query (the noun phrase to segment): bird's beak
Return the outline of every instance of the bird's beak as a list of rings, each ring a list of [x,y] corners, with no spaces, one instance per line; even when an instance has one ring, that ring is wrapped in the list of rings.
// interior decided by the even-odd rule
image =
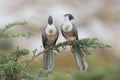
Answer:
[[[51,14],[48,18],[48,23],[50,26],[53,22],[53,20]]]

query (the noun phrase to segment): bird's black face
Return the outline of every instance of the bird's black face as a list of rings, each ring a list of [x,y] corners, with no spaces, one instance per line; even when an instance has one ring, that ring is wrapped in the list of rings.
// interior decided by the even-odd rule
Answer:
[[[75,19],[74,18],[72,14],[66,14],[64,15],[65,17],[68,16],[69,20]]]
[[[52,16],[49,16],[48,19],[48,24],[50,24],[50,26],[53,22]]]

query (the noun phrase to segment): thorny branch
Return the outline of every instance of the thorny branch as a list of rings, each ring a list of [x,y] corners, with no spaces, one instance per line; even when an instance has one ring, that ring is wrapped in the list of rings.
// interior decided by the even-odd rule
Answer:
[[[91,54],[89,52],[89,48],[102,48],[111,47],[111,46],[103,44],[98,42],[96,38],[90,39],[92,38],[84,38],[84,39],[69,41],[65,41],[57,44],[54,46],[49,47],[51,48],[46,49],[41,52],[40,51],[37,55],[33,54],[35,55],[28,61],[24,64],[20,72],[19,80],[22,80],[25,69],[33,60],[42,54],[47,52],[47,51],[52,49],[53,50],[57,50],[55,51],[60,52],[59,49],[59,47],[62,47],[64,50],[66,46],[71,46],[72,43],[75,43],[79,45],[81,51],[84,52],[85,52],[86,56],[87,55]]]
[[[25,68],[36,58],[40,55],[46,52],[48,50],[45,50],[36,55],[31,58],[33,59],[31,59],[24,64],[20,72],[20,75],[19,80],[22,80]]]

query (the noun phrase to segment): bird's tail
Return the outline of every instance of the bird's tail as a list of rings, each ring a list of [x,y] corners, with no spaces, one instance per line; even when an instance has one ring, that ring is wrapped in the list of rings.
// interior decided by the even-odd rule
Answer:
[[[47,51],[49,52],[44,53],[43,58],[43,69],[46,70],[51,71],[53,69],[54,65],[54,59],[53,61],[54,54],[52,50]]]
[[[80,50],[79,45],[74,45],[73,43],[72,47],[72,51],[74,55],[77,66],[80,71],[86,71],[88,67],[88,65],[86,61],[84,56]]]

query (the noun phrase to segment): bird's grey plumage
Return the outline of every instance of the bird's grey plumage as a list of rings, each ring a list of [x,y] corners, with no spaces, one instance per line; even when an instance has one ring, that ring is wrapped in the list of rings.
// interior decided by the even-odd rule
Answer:
[[[54,60],[54,55],[52,50],[50,50],[44,54],[43,57],[43,69],[46,70],[51,71],[53,69],[54,65],[54,61],[53,58]]]
[[[46,32],[46,28],[48,27],[45,27],[42,32],[42,40],[44,49],[46,49],[54,45],[55,45],[56,42],[58,38],[59,32],[58,33],[58,29],[56,26],[55,28],[57,31],[54,35],[48,35]],[[54,54],[52,50],[49,50],[49,51],[43,54],[43,69],[46,70],[51,71],[53,69],[54,65]],[[50,17],[48,18],[48,23],[49,25],[53,24],[53,21],[50,21],[49,20],[51,20],[52,17]],[[49,38],[55,38],[53,39],[52,40],[51,42]],[[54,36],[56,37],[51,37],[53,36]],[[49,36],[50,36],[50,37],[49,37]]]
[[[46,43],[47,37],[46,38],[45,28],[47,27],[45,27],[42,32],[42,37],[43,47],[45,48],[46,47]]]
[[[72,46],[72,51],[74,55],[76,63],[78,67],[78,70],[85,71],[86,71],[88,66],[83,54],[82,53],[80,50],[80,48],[78,44],[77,43],[73,43]]]
[[[78,44],[77,43],[73,43],[71,48],[72,50],[73,55],[74,53],[75,60],[79,70],[82,71],[86,71],[88,67],[87,63],[84,57],[84,56],[80,50],[80,48]],[[78,33],[76,28],[74,24],[71,22],[73,27],[72,26],[72,30],[69,32],[73,34],[73,36],[67,36],[67,33],[65,36],[65,33],[63,29],[62,28],[62,27],[64,24],[61,26],[61,31],[64,37],[68,40],[68,38],[71,39],[73,39],[68,37],[75,37],[76,40],[78,40]],[[71,14],[66,14],[65,16],[69,16],[70,15],[72,18],[72,15]],[[71,21],[70,17],[69,20]],[[74,20],[74,17],[73,18]]]
[[[78,39],[78,32],[74,24],[72,22],[73,29],[72,27],[72,32],[76,38],[77,41]]]

